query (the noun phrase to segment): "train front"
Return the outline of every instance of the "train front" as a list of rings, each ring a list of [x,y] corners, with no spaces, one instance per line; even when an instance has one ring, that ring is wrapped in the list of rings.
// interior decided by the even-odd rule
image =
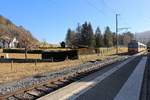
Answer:
[[[129,54],[133,54],[138,53],[138,43],[136,42],[130,42],[128,45],[128,52]]]

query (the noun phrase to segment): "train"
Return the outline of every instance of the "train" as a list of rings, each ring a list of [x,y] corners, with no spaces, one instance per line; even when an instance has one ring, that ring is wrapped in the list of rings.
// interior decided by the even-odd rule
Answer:
[[[129,43],[128,44],[128,52],[129,54],[133,54],[141,52],[146,50],[147,48],[148,47],[144,44],[135,40],[133,40]]]

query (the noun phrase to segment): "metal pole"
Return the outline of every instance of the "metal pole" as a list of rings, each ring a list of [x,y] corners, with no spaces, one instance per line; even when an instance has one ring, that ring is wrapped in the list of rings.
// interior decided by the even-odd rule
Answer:
[[[120,14],[116,14],[116,54],[118,54],[118,15]]]
[[[13,69],[13,59],[11,62],[11,72]]]
[[[35,61],[35,67],[37,67],[37,58]]]

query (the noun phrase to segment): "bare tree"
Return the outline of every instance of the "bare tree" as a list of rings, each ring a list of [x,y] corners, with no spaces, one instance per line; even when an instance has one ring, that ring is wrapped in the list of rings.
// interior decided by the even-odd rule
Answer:
[[[25,59],[27,59],[27,54],[28,50],[32,49],[34,47],[34,43],[31,39],[27,34],[23,34],[21,38],[19,38],[20,46],[20,47],[24,48],[25,52]]]

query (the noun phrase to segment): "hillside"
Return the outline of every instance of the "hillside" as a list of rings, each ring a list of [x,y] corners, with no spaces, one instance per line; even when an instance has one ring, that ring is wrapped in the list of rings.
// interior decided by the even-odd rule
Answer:
[[[143,31],[145,32],[136,33],[135,36],[137,40],[146,44],[146,43],[150,41],[150,31]]]
[[[23,26],[17,26],[8,19],[0,15],[0,38],[3,39],[7,39],[5,38],[12,40],[14,38],[16,38],[19,42],[19,47],[23,47],[27,44],[24,43],[28,43],[27,42],[31,44],[31,43],[35,45],[39,44],[38,43],[38,40],[32,36],[32,33],[24,28]]]

